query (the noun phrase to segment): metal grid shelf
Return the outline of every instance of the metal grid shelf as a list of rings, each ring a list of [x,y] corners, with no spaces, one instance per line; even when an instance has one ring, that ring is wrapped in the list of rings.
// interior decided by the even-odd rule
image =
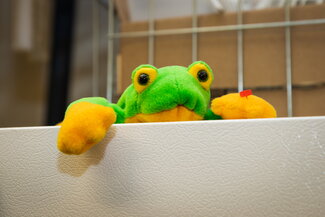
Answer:
[[[107,90],[107,97],[110,101],[113,96],[113,82],[114,58],[114,42],[120,38],[143,37],[148,37],[148,64],[154,64],[154,44],[155,36],[185,34],[192,34],[192,61],[197,61],[197,34],[200,33],[212,32],[231,31],[237,31],[237,59],[238,91],[242,91],[244,88],[243,51],[243,31],[250,29],[262,29],[280,27],[285,28],[285,47],[286,69],[286,80],[287,102],[287,114],[290,118],[293,114],[292,101],[292,79],[291,56],[291,48],[290,27],[310,25],[325,24],[325,19],[316,19],[292,21],[290,19],[290,6],[291,0],[286,0],[285,9],[285,20],[281,22],[255,23],[251,24],[243,24],[242,0],[238,0],[237,9],[237,25],[198,27],[197,0],[192,0],[192,27],[190,28],[155,30],[154,13],[154,5],[156,0],[148,0],[149,7],[148,16],[148,20],[149,26],[148,31],[137,31],[124,33],[114,32],[114,0],[108,0],[108,53]],[[94,72],[94,77],[99,75],[95,72]],[[94,49],[96,49],[96,43],[94,43]],[[94,78],[94,82],[98,80],[98,78]],[[94,32],[99,30],[94,28]],[[102,6],[104,4],[100,1],[99,1]],[[95,67],[94,71],[98,70]]]

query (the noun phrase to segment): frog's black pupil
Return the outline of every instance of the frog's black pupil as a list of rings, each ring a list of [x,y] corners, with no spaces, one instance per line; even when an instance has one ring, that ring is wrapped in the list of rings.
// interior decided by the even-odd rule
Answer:
[[[146,85],[149,81],[149,75],[145,73],[143,73],[139,75],[138,79],[138,83],[141,85]]]
[[[201,70],[197,73],[197,77],[200,82],[204,82],[208,80],[208,74],[205,70]]]

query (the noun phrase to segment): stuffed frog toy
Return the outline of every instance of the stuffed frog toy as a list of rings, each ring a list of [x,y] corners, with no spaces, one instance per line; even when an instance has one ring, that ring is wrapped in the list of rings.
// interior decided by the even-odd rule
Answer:
[[[177,66],[170,66],[159,68],[149,65],[139,65],[132,73],[132,83],[124,92],[121,96],[117,104],[110,103],[105,98],[97,97],[82,98],[70,104],[66,112],[65,117],[61,125],[58,136],[58,149],[67,154],[80,154],[85,152],[103,139],[112,124],[127,123],[159,122],[174,121],[187,121],[206,120],[229,119],[264,118],[272,118],[276,117],[276,112],[272,105],[257,96],[251,95],[251,91],[245,91],[238,93],[231,93],[215,99],[210,103],[210,87],[213,81],[213,73],[209,65],[202,61],[196,61],[187,67]]]

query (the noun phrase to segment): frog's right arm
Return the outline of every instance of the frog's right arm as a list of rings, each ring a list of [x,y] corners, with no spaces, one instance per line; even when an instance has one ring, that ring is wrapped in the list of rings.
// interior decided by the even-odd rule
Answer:
[[[105,98],[97,97],[89,97],[80,99],[70,104],[67,110],[59,132],[57,146],[60,151],[67,154],[79,154],[83,153],[102,140],[105,136],[110,126],[115,123],[124,123],[124,112],[118,105],[110,103]]]

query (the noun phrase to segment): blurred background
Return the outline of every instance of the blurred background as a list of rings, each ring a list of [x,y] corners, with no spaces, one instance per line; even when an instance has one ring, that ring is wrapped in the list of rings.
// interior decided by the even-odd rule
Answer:
[[[188,66],[194,60],[204,60],[214,69],[215,80],[212,86],[212,96],[215,97],[245,89],[252,89],[254,94],[264,98],[274,105],[280,117],[325,115],[325,1],[319,0],[128,0],[0,0],[0,127],[52,125],[61,121],[68,104],[77,99],[90,96],[103,96],[116,103],[123,90],[131,83],[130,77],[132,70],[140,64],[149,63],[159,67],[170,65]]]

